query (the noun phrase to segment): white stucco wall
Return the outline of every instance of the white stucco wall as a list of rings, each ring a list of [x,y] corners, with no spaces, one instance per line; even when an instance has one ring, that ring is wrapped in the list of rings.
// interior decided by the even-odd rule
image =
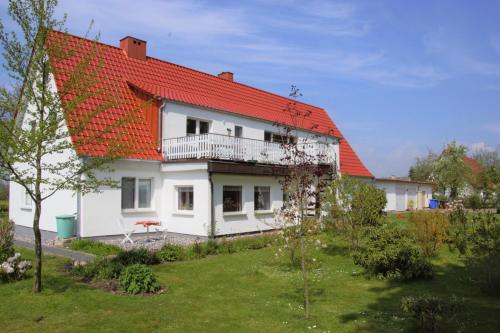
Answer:
[[[422,191],[425,192],[424,201],[424,208],[427,208],[429,205],[429,201],[432,197],[432,186],[427,184],[409,183],[394,181],[386,180],[382,180],[376,179],[375,184],[378,188],[383,189],[386,193],[387,204],[385,211],[394,211],[398,210],[397,203],[397,198],[396,191],[397,187],[404,189],[404,199],[403,210],[408,209],[410,200],[414,201],[413,202],[413,208],[417,210],[418,198],[418,193]]]
[[[161,200],[161,191],[163,182],[160,172],[160,162],[142,161],[127,160],[123,161],[118,161],[113,164],[114,171],[110,177],[120,183],[122,177],[148,178],[152,179],[152,188],[151,209],[142,209],[121,211],[121,188],[102,187],[98,193],[92,193],[81,196],[81,222],[79,226],[80,236],[85,237],[102,236],[120,234],[121,230],[118,220],[122,219],[126,225],[135,228],[137,232],[146,232],[142,226],[133,226],[134,223],[140,220],[151,220],[160,221],[164,207]],[[96,177],[105,177],[110,175],[100,173],[96,173]]]
[[[254,211],[254,186],[271,186],[271,211],[280,209],[283,203],[282,200],[283,196],[281,186],[277,178],[269,176],[250,176],[242,175],[214,174],[212,177],[214,185],[214,209],[217,234],[221,235],[250,232],[273,229],[276,227],[274,217],[274,213],[259,214]],[[242,194],[243,210],[241,214],[236,215],[223,213],[222,197],[223,185],[242,186]]]
[[[56,231],[56,222],[55,217],[58,215],[77,214],[77,197],[74,192],[66,190],[61,190],[42,202],[42,213],[40,219],[40,229],[48,231]],[[10,181],[9,206],[9,217],[17,224],[23,226],[32,227],[34,214],[35,209],[33,203],[29,207],[24,204],[25,189],[14,181]],[[46,155],[42,157],[42,164],[46,166],[54,166],[64,161],[76,158],[75,152],[72,148],[58,154]],[[21,128],[28,129],[31,112],[36,111],[33,105],[28,105],[28,113],[22,113]],[[42,179],[48,179],[58,177],[64,180],[65,176],[63,172],[58,176],[48,172],[46,168],[42,168]],[[19,163],[18,168],[25,170],[35,178],[36,170],[33,168]],[[51,74],[49,84],[49,89],[54,93],[57,91],[55,81]],[[42,184],[41,189],[42,193],[42,197],[51,193],[51,191],[47,186]],[[66,126],[61,126],[60,133],[68,133]],[[69,141],[70,137],[65,137],[63,141]]]

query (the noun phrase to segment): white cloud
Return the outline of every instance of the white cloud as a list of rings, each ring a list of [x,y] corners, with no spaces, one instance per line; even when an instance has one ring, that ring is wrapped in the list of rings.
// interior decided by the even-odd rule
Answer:
[[[470,152],[474,153],[474,152],[486,150],[487,151],[494,151],[495,149],[484,142],[476,142],[478,143],[473,143],[468,145]]]

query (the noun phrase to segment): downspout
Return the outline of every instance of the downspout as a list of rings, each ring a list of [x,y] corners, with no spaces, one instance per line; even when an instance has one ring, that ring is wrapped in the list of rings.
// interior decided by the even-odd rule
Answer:
[[[163,128],[163,119],[162,114],[163,116],[163,110],[166,105],[166,101],[165,103],[164,99],[159,109],[158,116],[158,149],[157,147],[158,152],[162,152],[162,142],[163,132],[162,134]]]
[[[210,236],[209,234],[210,239],[214,240],[216,235],[216,226],[214,214],[213,192],[214,194],[213,186],[212,173],[209,168],[208,172],[209,176],[210,190],[210,217]]]

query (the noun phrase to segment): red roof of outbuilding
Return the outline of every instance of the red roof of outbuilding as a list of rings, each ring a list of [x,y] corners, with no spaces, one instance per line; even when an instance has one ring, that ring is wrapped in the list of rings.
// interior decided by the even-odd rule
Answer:
[[[466,156],[463,157],[465,163],[466,163],[471,166],[473,173],[477,173],[481,172],[481,166],[478,161],[474,159]]]
[[[310,116],[299,125],[301,129],[341,138],[340,151],[340,172],[355,176],[373,177],[328,115],[324,109],[296,101],[239,83],[225,80],[215,76],[150,57],[145,61],[127,57],[122,49],[82,38],[54,31],[51,37],[53,41],[62,41],[70,47],[78,44],[83,51],[89,51],[93,46],[99,50],[95,53],[102,57],[103,69],[97,72],[97,79],[103,92],[103,96],[97,95],[79,106],[82,113],[89,112],[103,103],[105,94],[118,96],[124,101],[119,107],[108,109],[89,123],[89,132],[94,125],[98,130],[106,122],[106,118],[113,119],[134,108],[140,108],[142,102],[130,87],[133,86],[157,96],[171,100],[273,122],[291,124],[290,116],[284,110],[290,102],[294,102],[296,110],[310,112]],[[134,152],[129,158],[155,160],[162,160],[161,154],[156,150],[156,143],[144,117],[139,117],[134,123],[123,125],[127,128],[120,130],[133,138]],[[56,85],[61,89],[68,77],[65,72],[73,70],[78,61],[66,59],[59,62],[53,62]],[[106,154],[106,143],[104,140],[101,144],[75,148],[79,154],[92,156]]]

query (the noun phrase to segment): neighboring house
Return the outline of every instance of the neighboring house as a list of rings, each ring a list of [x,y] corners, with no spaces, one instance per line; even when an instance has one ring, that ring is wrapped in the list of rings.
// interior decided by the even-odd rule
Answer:
[[[387,178],[377,178],[375,181],[375,185],[386,192],[387,204],[385,210],[388,211],[404,211],[411,208],[414,209],[421,209],[429,207],[429,201],[432,197],[432,183],[428,182],[411,181],[409,177],[396,177],[392,176]]]
[[[281,137],[275,122],[291,124],[283,110],[292,100],[236,82],[229,71],[215,76],[147,56],[146,42],[132,37],[122,38],[119,48],[54,31],[53,38],[69,44],[81,43],[96,46],[106,68],[98,74],[104,92],[125,97],[130,105],[124,107],[136,108],[152,98],[154,104],[142,109],[142,119],[128,126],[127,135],[132,136],[136,152],[127,158],[114,163],[114,173],[110,176],[121,183],[121,188],[102,188],[101,192],[83,195],[66,191],[59,192],[44,203],[40,226],[42,230],[56,232],[55,215],[77,213],[77,233],[81,238],[121,234],[118,221],[122,219],[129,226],[139,220],[159,220],[171,232],[202,236],[207,236],[214,225],[217,235],[237,234],[272,229],[275,210],[282,208],[284,197],[276,170],[282,162]],[[298,102],[295,108],[312,114],[301,126],[297,134],[299,142],[307,142],[311,152],[321,152],[325,157],[317,162],[351,176],[373,178],[324,109]],[[20,185],[13,183],[10,192],[10,216],[17,225],[31,227],[34,212],[31,202]],[[106,142],[99,146],[75,147],[75,152],[83,157],[101,155]],[[81,106],[83,113],[99,104],[99,96]],[[54,89],[60,89],[64,83],[65,77],[54,76]],[[89,126],[102,126],[106,117],[96,117]],[[75,66],[71,61],[53,65],[58,69]]]

